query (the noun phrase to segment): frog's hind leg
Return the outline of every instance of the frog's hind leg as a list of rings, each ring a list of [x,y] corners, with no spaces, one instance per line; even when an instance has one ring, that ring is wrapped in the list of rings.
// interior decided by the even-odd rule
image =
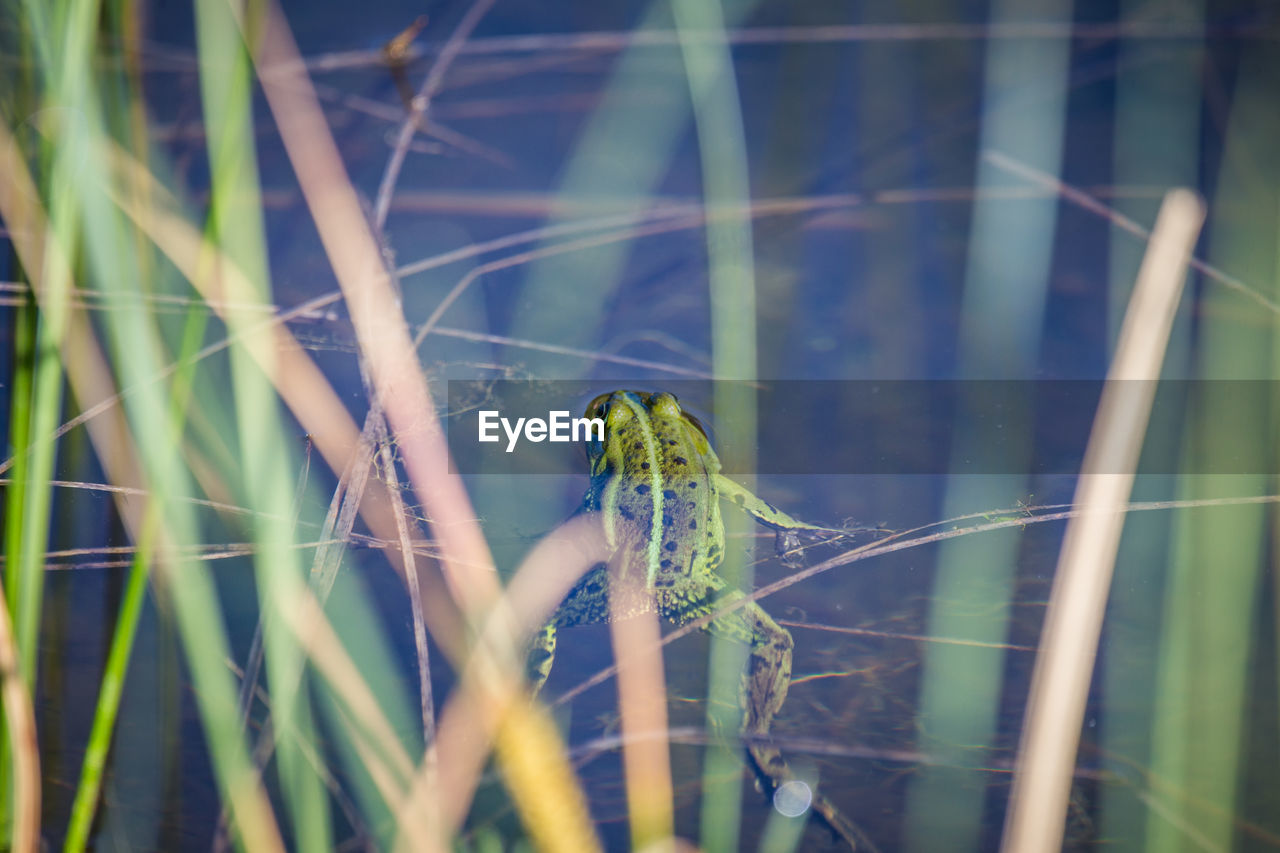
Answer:
[[[609,612],[609,579],[607,566],[601,563],[584,575],[570,591],[551,618],[535,635],[531,642],[526,662],[526,675],[530,683],[532,696],[537,696],[548,678],[554,662],[558,627],[566,627],[607,621]]]
[[[769,794],[795,777],[780,751],[768,739],[773,718],[785,700],[791,680],[793,639],[788,631],[780,626],[755,602],[749,602],[714,618],[705,628],[714,635],[727,637],[749,645],[750,655],[743,676],[740,698],[743,712],[742,732],[750,738],[746,750],[756,776]],[[659,601],[664,616],[677,624],[684,624],[727,608],[745,598],[743,593],[730,587],[718,576],[712,575],[709,579],[688,582],[660,596]],[[812,807],[822,821],[854,850],[877,851],[875,845],[825,797],[814,791]]]
[[[557,638],[557,626],[553,618],[536,633],[530,644],[526,662],[526,677],[530,684],[532,696],[538,695],[550,674],[554,661]]]

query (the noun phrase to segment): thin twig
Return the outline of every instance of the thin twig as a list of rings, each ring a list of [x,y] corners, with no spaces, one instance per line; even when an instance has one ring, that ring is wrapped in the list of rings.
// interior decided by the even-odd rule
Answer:
[[[363,497],[372,455],[372,444],[363,440],[363,432],[362,439],[349,465],[344,469],[330,502],[321,535],[321,544],[316,548],[311,573],[312,583],[322,604],[327,597],[343,553],[343,545],[354,524],[355,515]],[[243,675],[239,700],[240,725],[243,730],[247,725],[252,699],[256,692],[265,650],[263,642],[264,618],[259,618]],[[255,770],[261,776],[274,750],[276,741],[270,730],[270,712],[269,708],[253,752]],[[231,842],[228,823],[229,813],[225,806],[219,816],[211,847],[215,853],[227,850]]]
[[[434,743],[435,715],[431,679],[429,654],[415,552],[407,521],[407,513],[402,502],[399,479],[385,423],[379,411],[377,439],[380,449],[379,456],[384,481],[388,483],[399,534],[402,559],[409,595],[420,689],[420,704],[425,760],[434,764],[435,756]],[[427,771],[434,775],[434,767]]]
[[[403,265],[395,271],[400,278],[504,249],[557,237],[605,229],[631,227],[641,223],[683,216],[703,216],[691,202],[652,206],[643,212],[591,218],[530,229],[486,241],[471,244]],[[148,383],[160,382],[180,369],[198,362],[243,341],[268,332],[272,327],[299,318],[328,317],[322,310],[342,300],[342,291],[331,291],[279,312],[259,323],[211,344],[187,358],[170,364],[149,379]],[[707,373],[664,363],[465,330],[442,327],[435,330],[436,335],[523,348],[597,361],[657,370],[697,378],[710,378]],[[860,201],[857,196],[839,195],[814,199],[788,198],[755,200],[749,208],[754,216],[781,215],[857,205]],[[53,435],[55,440],[77,426],[117,407],[119,403],[149,384],[139,383],[110,394],[98,393],[96,402],[81,400],[83,411],[61,425]],[[199,300],[220,315],[241,305],[207,293]],[[0,475],[12,467],[14,460],[10,457],[0,463]],[[189,303],[177,297],[170,298],[180,305]],[[296,340],[291,342],[293,348],[302,348]],[[690,220],[690,228],[702,222]],[[285,340],[280,346],[288,348],[291,344]]]
[[[1153,233],[1128,217],[1109,207],[1087,193],[1062,181],[1054,176],[998,151],[986,151],[983,156],[991,164],[1048,188],[1066,200],[1109,221],[1115,226],[1150,243]],[[1280,304],[1268,298],[1242,281],[1199,259],[1192,254],[1186,264],[1213,281],[1238,293],[1274,314],[1280,314]]]
[[[531,261],[569,252],[574,252],[635,238],[696,227],[704,221],[705,217],[699,217],[665,220],[644,226],[639,226],[620,233],[586,236],[570,242],[536,248],[477,266],[467,272],[441,301],[431,315],[414,336],[413,343],[415,348],[419,346],[450,306],[471,284],[482,276],[495,271],[525,264]]]
[[[1142,40],[1198,41],[1212,37],[1276,41],[1276,30],[1256,25],[1227,25],[1207,27],[1196,22],[1130,20],[1112,23],[1034,22],[955,24],[949,23],[729,28],[722,32],[692,37],[725,41],[732,45],[760,45],[1017,40],[1037,39]],[[468,56],[490,56],[495,54],[564,51],[617,52],[634,47],[663,48],[677,47],[683,36],[673,30],[632,30],[501,36],[469,40],[458,52]],[[372,66],[385,62],[381,49],[333,52],[306,60],[307,70],[317,73]],[[429,43],[416,54],[429,54],[439,50]]]
[[[849,635],[925,643],[1029,652],[1035,652],[1037,647],[1006,643],[997,643],[938,636],[914,634],[825,624],[786,619],[774,619],[778,624],[788,627]],[[793,679],[793,684],[798,683],[799,679]]]
[[[971,513],[896,533],[879,541],[860,546],[744,594],[741,598],[662,636],[661,645],[666,645],[703,628],[712,621],[787,588],[834,569],[872,558],[964,536],[1069,519],[1080,515],[1084,511],[1068,504],[1045,507],[1020,507],[997,510],[996,515],[1019,514],[1015,517],[969,526],[960,526],[967,522],[991,517],[991,512]],[[1207,499],[1131,502],[1125,508],[1125,512],[1139,512],[1262,504],[1280,504],[1280,494]],[[602,669],[561,694],[551,704],[558,707],[616,674],[618,668],[616,663]],[[913,536],[923,530],[949,527],[929,535]]]
[[[439,90],[448,69],[465,44],[477,24],[492,5],[493,0],[475,0],[438,55],[436,61],[424,80],[418,94],[411,103],[411,108],[402,125],[375,198],[373,220],[376,230],[382,230],[385,225],[392,195],[411,141],[415,132],[425,120],[432,98]]]

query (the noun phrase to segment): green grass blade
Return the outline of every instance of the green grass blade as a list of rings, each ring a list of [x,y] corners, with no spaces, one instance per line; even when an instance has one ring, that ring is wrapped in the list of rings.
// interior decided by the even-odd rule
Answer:
[[[76,190],[77,172],[85,147],[83,116],[73,108],[86,96],[84,83],[97,11],[96,2],[81,2],[54,10],[58,17],[52,21],[45,19],[42,4],[28,3],[25,7],[38,35],[38,52],[45,57],[64,50],[65,62],[42,70],[59,104],[73,107],[62,114],[60,126],[49,129],[46,151],[50,240],[46,240],[41,280],[31,282],[40,292],[38,319],[34,343],[30,396],[30,421],[27,447],[14,447],[17,454],[29,454],[24,484],[16,567],[11,563],[5,596],[12,620],[21,675],[30,691],[35,685],[37,647],[44,585],[44,556],[48,546],[52,504],[52,479],[58,444],[53,437],[59,421],[63,397],[61,349],[67,326],[73,271],[74,248],[79,241],[80,203]],[[12,778],[9,760],[5,760],[5,782]],[[12,834],[20,830],[17,821],[9,825]],[[7,805],[10,791],[6,783],[4,797]],[[17,843],[16,833],[10,835],[10,845]]]
[[[1162,597],[1156,593],[1165,587],[1175,513],[1133,513],[1126,518],[1107,615],[1107,643],[1100,671],[1104,701],[1098,727],[1102,752],[1119,778],[1129,778],[1132,767],[1149,767],[1156,686],[1154,662],[1160,658]],[[1191,40],[1176,52],[1145,39],[1122,40],[1116,74],[1116,100],[1112,183],[1118,186],[1196,186],[1201,159],[1200,138],[1203,44]],[[1147,808],[1136,798],[1132,784],[1109,784],[1100,787],[1098,835],[1126,847],[1136,844],[1145,831]],[[1113,229],[1109,243],[1110,279],[1109,340],[1116,337],[1145,249],[1144,242],[1119,229]],[[1195,301],[1184,296],[1170,339],[1165,366],[1166,378],[1183,378],[1192,346],[1191,321]],[[1158,454],[1164,470],[1177,470],[1178,425],[1157,421],[1150,426],[1144,454]],[[1175,484],[1167,477],[1138,478],[1134,485],[1133,500],[1170,500],[1176,497]],[[1153,223],[1158,206],[1157,199],[1111,199],[1118,212],[1139,223]],[[1122,20],[1137,14],[1143,0],[1125,0],[1120,4]],[[1204,17],[1203,4],[1189,3],[1182,10],[1187,22]]]
[[[148,540],[154,532],[155,514],[151,511],[148,518],[148,530],[140,543],[127,581],[103,675],[85,756],[63,847],[64,853],[77,853],[85,849],[96,812],[101,786],[137,628],[143,609],[147,588],[148,566],[154,554]]]
[[[953,850],[958,853],[981,849],[989,776],[985,768],[994,748],[1006,655],[997,647],[1007,640],[1020,535],[1015,531],[953,539],[940,548],[928,634],[977,641],[987,646],[934,645],[925,652],[919,703],[920,748],[938,756],[940,762],[922,768],[909,785],[904,822],[905,851]],[[1008,200],[991,198],[1011,179],[985,157],[978,167],[959,334],[959,379],[1024,378],[1038,361],[1056,225],[1056,199]],[[1061,171],[1070,42],[1064,39],[988,41],[986,45],[980,152],[995,151],[1054,176]],[[941,517],[952,517],[986,508],[1012,505],[1032,488],[1024,476],[954,476],[948,484]],[[1070,0],[1041,0],[1031,4],[1000,0],[991,6],[991,26],[1037,21],[1071,21]],[[1031,410],[1007,413],[1008,435],[1023,444],[1007,448],[1003,458],[1017,464],[1029,464]],[[963,421],[951,453],[955,459],[981,458],[982,440]]]
[[[1258,661],[1267,659],[1257,646],[1269,633],[1260,624],[1257,600],[1267,562],[1267,515],[1261,507],[1212,508],[1180,511],[1175,518],[1170,574],[1166,590],[1151,739],[1152,797],[1157,806],[1146,813],[1146,850],[1232,849],[1242,844],[1238,821],[1253,793],[1245,789],[1245,768],[1256,762],[1250,728]],[[1269,299],[1280,289],[1280,266],[1275,249],[1280,222],[1280,169],[1273,155],[1280,119],[1273,107],[1280,62],[1272,49],[1250,44],[1241,56],[1212,213],[1219,224],[1210,234],[1210,261],[1218,269],[1247,270],[1254,281],[1270,283]],[[1229,385],[1206,381],[1187,416],[1189,433],[1179,497],[1196,498],[1274,492],[1274,444],[1273,401],[1265,393],[1229,403],[1240,415],[1229,423],[1215,417]],[[1223,378],[1275,379],[1275,323],[1242,323],[1238,318],[1254,310],[1236,291],[1207,287],[1198,306],[1198,375],[1208,380]],[[1259,473],[1206,476],[1223,470]]]
[[[154,538],[160,518],[158,507],[154,502],[148,505],[143,530],[123,595],[105,666],[80,778],[73,804],[63,848],[65,853],[79,853],[87,844],[98,804],[106,762],[114,734],[121,698],[146,595],[149,568],[154,558]],[[182,355],[184,366],[174,377],[170,417],[175,437],[181,434],[195,365],[186,361],[199,347],[207,324],[203,312],[195,308],[188,312]]]
[[[750,10],[752,3],[736,3],[726,11],[717,0],[677,0],[671,5],[677,29],[682,34],[681,49],[704,177],[704,203],[708,213],[706,236],[709,266],[713,362],[714,374],[721,379],[754,380],[756,376],[756,297],[748,163],[740,101],[732,55],[725,40],[706,38],[708,33],[722,34]],[[739,850],[742,800],[740,748],[721,748],[706,751],[701,818],[701,844],[708,851]],[[729,470],[753,471],[756,442],[756,397],[749,384],[719,382],[713,387],[714,404],[722,439],[720,452]],[[749,650],[735,640],[713,636],[710,656],[707,713],[710,729],[734,737],[741,726],[741,676]],[[752,583],[751,562],[740,548],[730,549],[719,570],[729,583],[750,590]],[[726,536],[745,532],[752,522],[741,514],[732,513],[725,516]],[[750,490],[754,482],[742,482]]]
[[[257,302],[253,309],[229,309],[225,319],[232,334],[257,324],[271,302],[252,113],[253,70],[232,11],[222,0],[206,0],[197,4],[197,32],[212,184],[209,231],[220,248],[246,275],[256,292],[238,295],[237,302]],[[266,669],[271,692],[278,773],[299,848],[320,850],[332,847],[328,799],[322,780],[305,756],[314,750],[313,714],[307,682],[297,683],[305,668],[302,653],[283,619],[273,617],[280,609],[293,606],[303,585],[291,524],[254,525],[255,573],[262,614]],[[235,475],[244,504],[253,509],[284,518],[292,517],[296,476],[274,387],[245,346],[230,350],[240,469]]]

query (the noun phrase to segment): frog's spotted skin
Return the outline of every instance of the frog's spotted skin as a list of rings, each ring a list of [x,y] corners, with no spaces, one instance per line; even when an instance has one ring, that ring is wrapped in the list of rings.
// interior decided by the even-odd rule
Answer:
[[[720,611],[705,629],[750,646],[750,656],[742,682],[743,733],[767,737],[772,720],[786,697],[791,675],[793,638],[753,601],[727,612],[720,612],[746,597],[728,584],[714,571],[723,559],[725,544],[719,499],[726,499],[779,533],[779,543],[794,543],[796,530],[829,531],[796,520],[720,474],[720,463],[697,419],[682,411],[673,394],[618,391],[595,398],[585,416],[605,418],[605,440],[588,445],[591,480],[580,511],[599,514],[612,555],[612,569],[602,564],[589,571],[569,593],[549,623],[536,635],[527,664],[535,695],[548,677],[554,660],[557,628],[609,620],[611,597],[620,598],[624,612],[656,611],[679,626]],[[770,791],[793,775],[779,751],[769,743],[754,742],[746,749],[760,779]],[[875,849],[826,799],[816,795],[812,808],[853,848]]]

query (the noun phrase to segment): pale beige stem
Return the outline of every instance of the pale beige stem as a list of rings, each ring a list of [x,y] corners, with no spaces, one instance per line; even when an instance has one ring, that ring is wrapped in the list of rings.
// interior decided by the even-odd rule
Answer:
[[[266,9],[265,24],[255,61],[264,92],[346,302],[377,398],[385,411],[416,494],[427,515],[440,550],[442,569],[453,597],[476,626],[484,625],[465,669],[459,693],[471,700],[457,703],[471,719],[462,728],[477,732],[469,723],[479,721],[478,736],[468,739],[462,752],[471,759],[477,746],[481,761],[499,723],[504,733],[498,740],[499,758],[515,772],[514,760],[535,754],[548,771],[543,782],[512,772],[513,794],[530,831],[540,843],[555,840],[555,832],[537,819],[561,804],[559,834],[568,841],[594,839],[584,805],[553,726],[547,725],[545,714],[511,701],[520,684],[516,658],[521,647],[511,620],[512,608],[502,599],[492,559],[461,480],[450,471],[448,450],[394,287],[309,81],[289,29],[277,4]],[[439,732],[439,790],[427,793],[431,803],[440,803],[446,832],[456,826],[458,803],[469,803],[473,784],[455,788],[445,780],[455,771],[448,759],[455,742],[445,734],[450,718],[447,706]],[[420,767],[404,805],[412,811],[430,782],[425,766]],[[536,733],[536,738],[511,740],[512,730]],[[417,817],[401,812],[401,826],[412,825]],[[473,767],[465,760],[460,769],[468,775]],[[559,599],[546,603],[548,613]],[[526,605],[525,598],[507,598]],[[554,788],[545,782],[564,782]],[[508,752],[515,745],[525,751]]]
[[[14,793],[14,810],[13,849],[22,853],[33,853],[39,848],[40,804],[41,783],[35,720],[31,698],[22,675],[7,608],[0,604],[0,693],[3,697],[4,715],[13,753]]]
[[[1075,497],[1081,513],[1069,523],[1060,555],[1032,680],[1002,845],[1004,853],[1061,849],[1066,810],[1087,696],[1122,527],[1168,337],[1182,289],[1189,257],[1205,215],[1202,204],[1190,190],[1173,190],[1164,200],[1130,301],[1089,440]]]
[[[440,545],[442,568],[455,598],[468,614],[482,613],[498,596],[499,588],[492,560],[461,480],[450,472],[445,440],[382,254],[365,217],[279,6],[271,3],[256,62],[263,89],[346,302],[376,392],[394,434],[415,492],[431,521],[433,535]]]
[[[632,849],[639,851],[669,842],[674,831],[672,780],[667,735],[668,725],[661,639],[656,612],[650,611],[637,614],[622,613],[624,597],[615,595],[610,602],[613,615],[610,627],[618,668],[618,690],[625,780]]]
[[[455,830],[466,816],[490,743],[496,741],[504,769],[512,761],[516,774],[507,778],[522,812],[555,815],[552,824],[531,821],[527,828],[545,838],[545,849],[572,851],[598,848],[590,831],[585,803],[570,773],[564,748],[554,727],[546,728],[545,709],[529,702],[522,688],[521,663],[514,652],[526,648],[531,632],[542,625],[583,573],[609,556],[600,524],[588,516],[577,516],[542,539],[527,556],[482,629],[474,653],[443,710],[437,731],[440,803],[446,829]],[[532,790],[551,791],[562,806],[558,809],[535,805],[515,787],[530,778],[523,770],[541,765],[547,777]],[[425,785],[425,768],[420,768],[414,786]],[[537,719],[520,719],[525,714],[535,715]],[[523,736],[538,731],[536,739]]]

